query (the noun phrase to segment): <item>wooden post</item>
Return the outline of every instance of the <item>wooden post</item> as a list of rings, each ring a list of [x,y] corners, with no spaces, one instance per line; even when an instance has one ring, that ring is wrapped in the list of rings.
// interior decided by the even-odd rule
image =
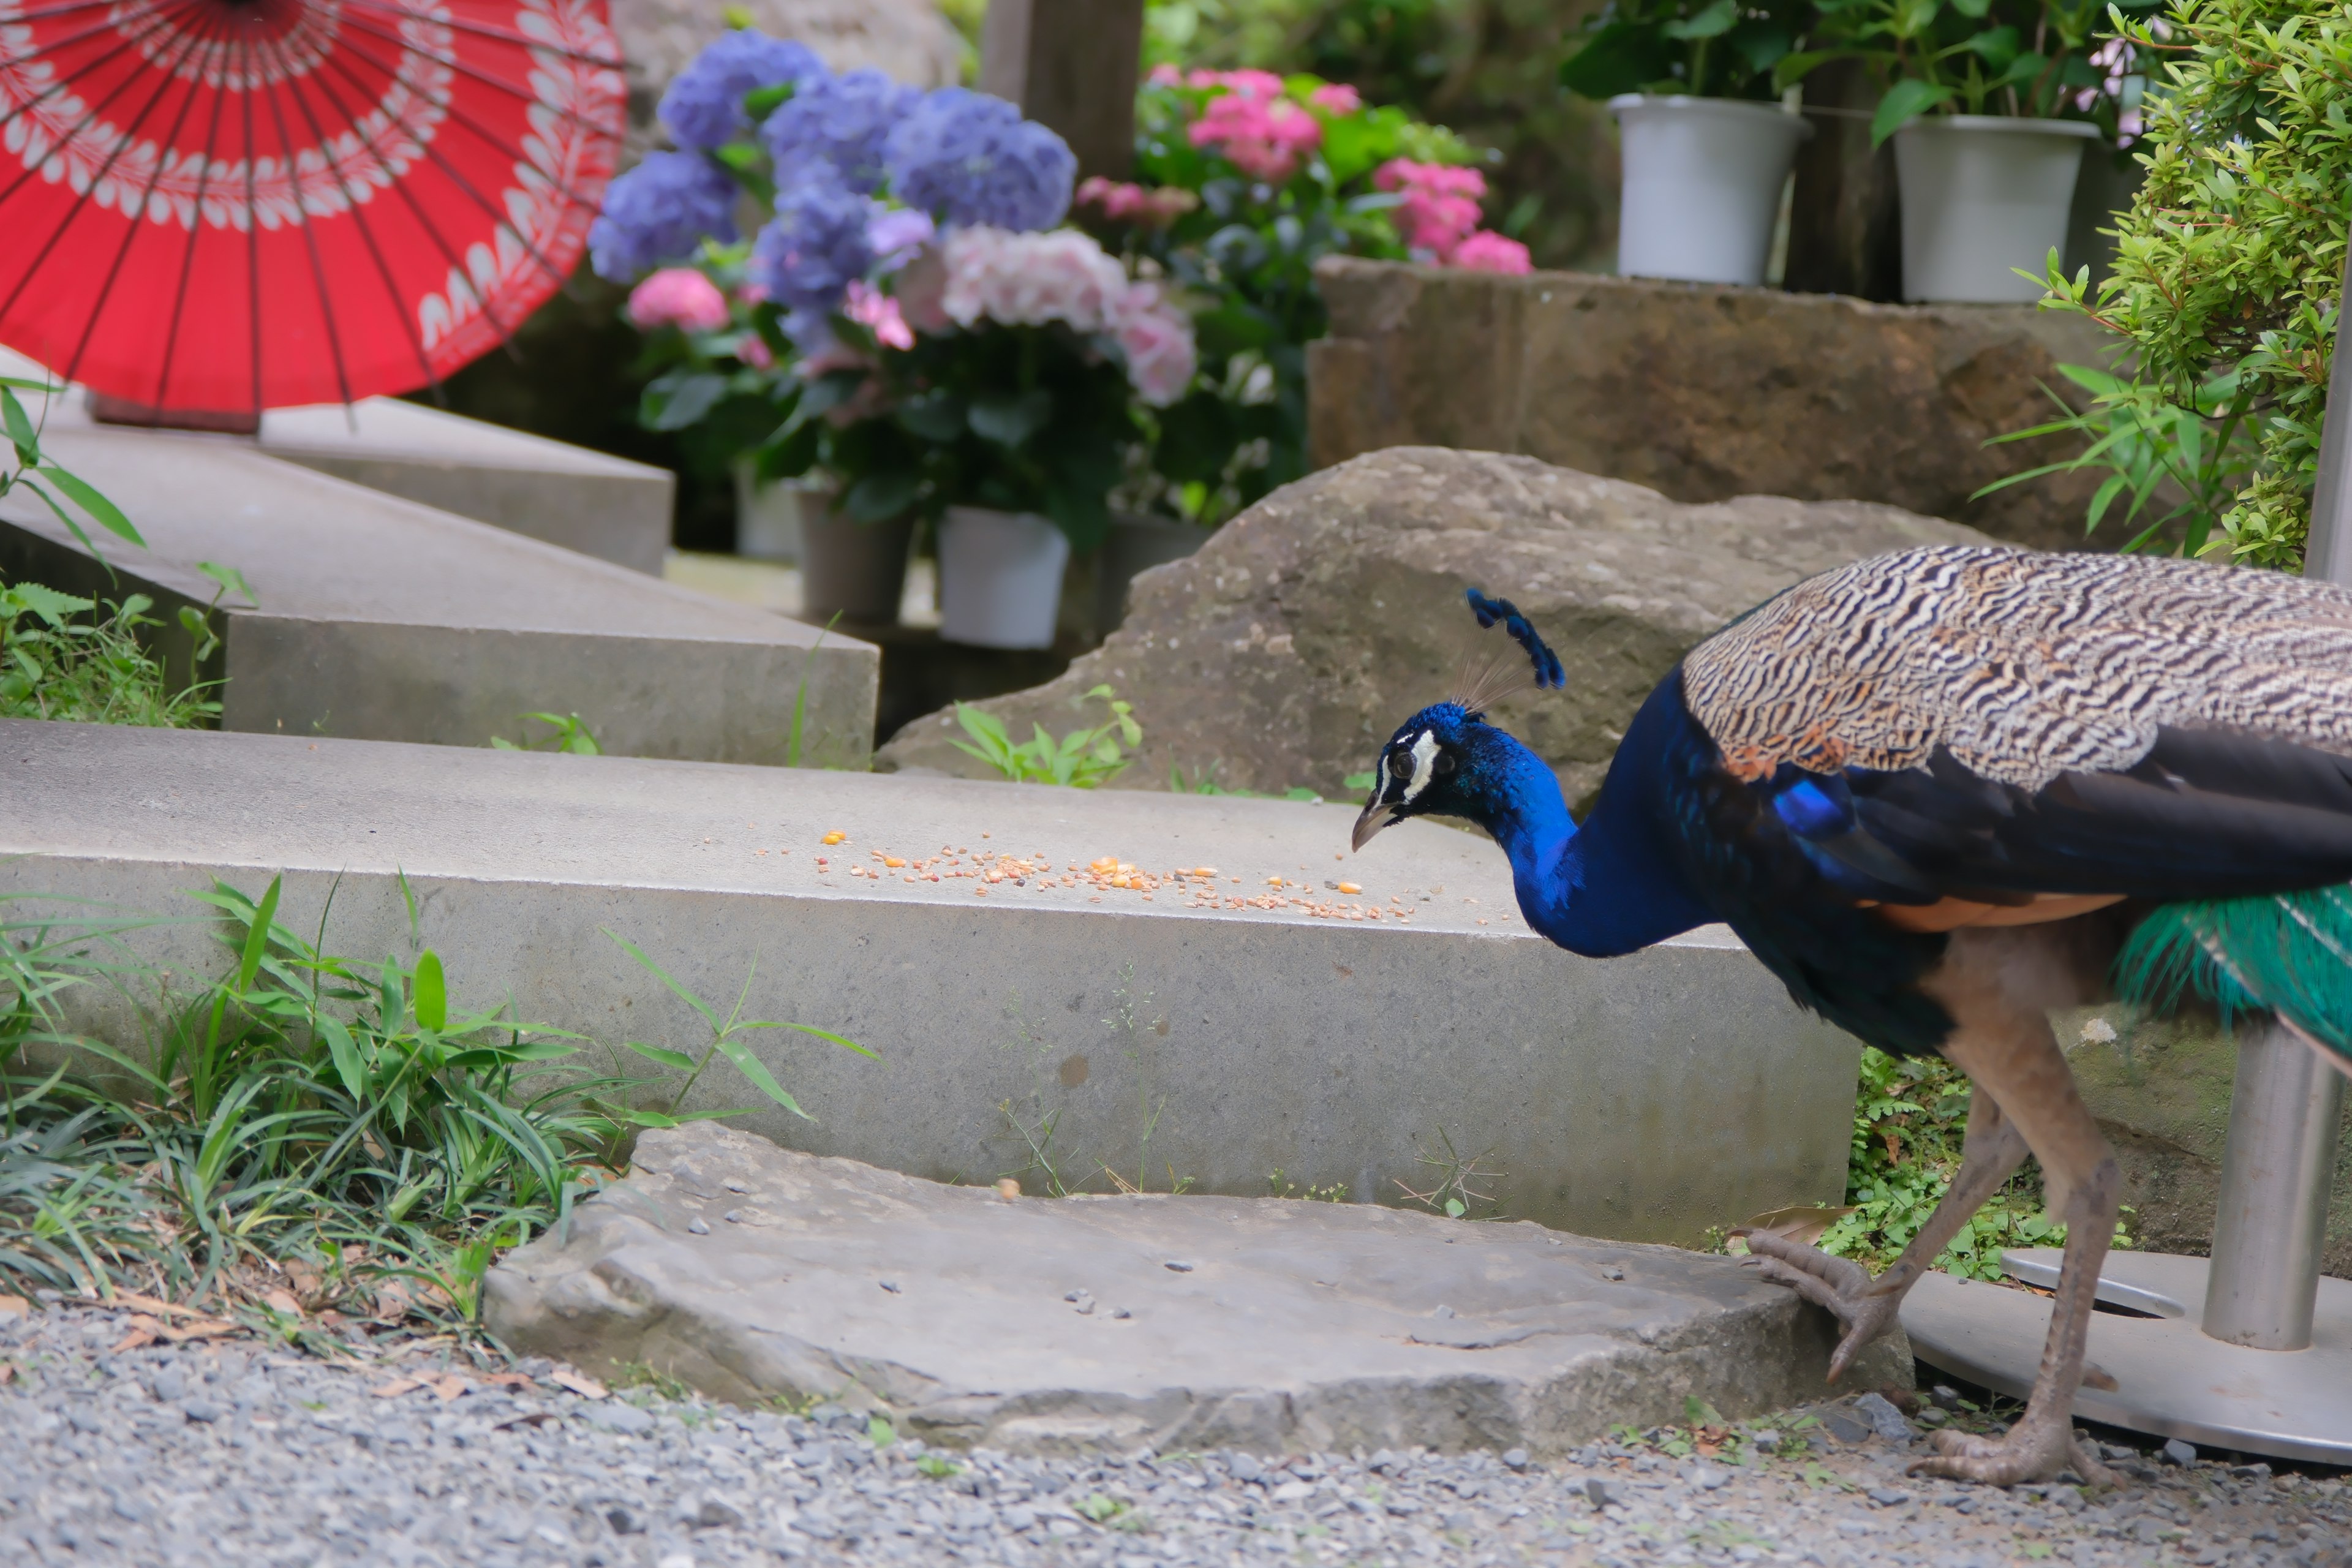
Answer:
[[[1063,135],[1077,157],[1080,174],[1123,178],[1131,167],[1134,101],[1139,80],[1144,0],[990,0],[983,22],[980,89],[1019,105],[1024,114]]]
[[[1871,149],[1868,117],[1878,94],[1862,61],[1844,60],[1827,63],[1810,74],[1804,85],[1804,101],[1816,135],[1801,144],[1797,157],[1784,287],[1792,291],[1847,294],[1868,300],[1892,302],[1901,298],[1899,217],[1892,146]]]

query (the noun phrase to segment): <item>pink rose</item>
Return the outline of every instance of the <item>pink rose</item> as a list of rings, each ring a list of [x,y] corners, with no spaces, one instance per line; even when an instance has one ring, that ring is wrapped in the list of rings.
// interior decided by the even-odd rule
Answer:
[[[1315,89],[1309,95],[1307,100],[1312,107],[1335,116],[1351,115],[1363,109],[1363,100],[1356,89],[1347,84],[1330,83]]]
[[[706,276],[692,268],[672,268],[657,270],[638,284],[629,297],[626,309],[630,321],[641,331],[650,331],[664,326],[675,326],[686,331],[710,331],[726,326],[731,318],[726,295]]]
[[[1460,268],[1513,275],[1525,274],[1532,270],[1530,255],[1526,246],[1493,231],[1481,230],[1469,235],[1454,246],[1448,259],[1451,266]]]

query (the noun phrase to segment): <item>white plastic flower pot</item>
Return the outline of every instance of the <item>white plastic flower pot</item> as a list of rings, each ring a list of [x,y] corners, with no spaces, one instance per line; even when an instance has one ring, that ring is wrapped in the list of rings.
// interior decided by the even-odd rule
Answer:
[[[1607,103],[1621,123],[1622,189],[1618,268],[1621,275],[1754,287],[1763,283],[1784,188],[1798,144],[1813,134],[1811,125],[1775,105],[1706,98],[1623,94]]]
[[[737,459],[733,468],[737,510],[736,553],[749,559],[795,563],[802,555],[802,521],[804,506],[820,506],[824,503],[805,484],[788,480],[761,485],[757,477],[755,462],[748,457]]]
[[[1924,117],[1895,133],[1902,231],[1904,299],[1913,302],[2023,303],[2042,298],[2048,252],[2065,244],[2071,202],[2086,144],[2101,133],[2084,121],[1956,115]]]
[[[938,553],[942,639],[951,642],[1001,648],[1045,648],[1054,643],[1064,576],[1071,554],[1067,537],[1045,516],[957,506],[947,510],[939,530]]]

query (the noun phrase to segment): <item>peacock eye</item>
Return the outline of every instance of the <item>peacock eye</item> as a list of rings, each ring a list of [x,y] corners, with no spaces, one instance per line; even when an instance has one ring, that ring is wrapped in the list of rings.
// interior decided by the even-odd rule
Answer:
[[[1411,757],[1402,752],[1392,752],[1389,759],[1389,770],[1392,776],[1401,779],[1406,778],[1411,773],[1412,765]]]
[[[1434,761],[1433,770],[1436,774],[1441,776],[1449,775],[1455,771],[1455,759],[1449,752],[1440,752]]]

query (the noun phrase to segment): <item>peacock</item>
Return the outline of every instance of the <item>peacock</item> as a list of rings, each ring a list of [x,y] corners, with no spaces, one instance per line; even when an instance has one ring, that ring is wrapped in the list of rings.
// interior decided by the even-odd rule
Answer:
[[[1974,1084],[1961,1169],[1929,1222],[1885,1275],[1766,1234],[1747,1238],[1767,1277],[1832,1310],[1844,1325],[1831,1376],[1895,1321],[1902,1298],[1965,1222],[2032,1152],[2068,1237],[2048,1337],[2026,1411],[2000,1440],[1946,1431],[1916,1471],[2003,1484],[2049,1479],[2069,1466],[2088,1481],[2113,1481],[2071,1426],[2097,1280],[2121,1197],[2117,1163],[2076,1089],[2046,1013],[2120,995],[2159,1014],[2190,1005],[2273,1015],[2338,1066],[2352,1068],[2352,590],[2272,572],[2134,555],[2051,554],[1996,546],[1941,545],[1865,559],[1801,582],[1711,636],[1654,689],[1625,731],[1590,814],[1576,823],[1547,763],[1483,714],[1509,689],[1563,685],[1562,664],[1510,602],[1467,594],[1481,627],[1502,624],[1528,657],[1412,715],[1384,745],[1352,841],[1359,851],[1387,825],[1428,813],[1465,818],[1487,830],[1507,856],[1527,923],[1557,944],[1587,956],[1622,955],[1706,922],[1725,921],[1800,1003],[1885,1052],[1943,1054]]]

